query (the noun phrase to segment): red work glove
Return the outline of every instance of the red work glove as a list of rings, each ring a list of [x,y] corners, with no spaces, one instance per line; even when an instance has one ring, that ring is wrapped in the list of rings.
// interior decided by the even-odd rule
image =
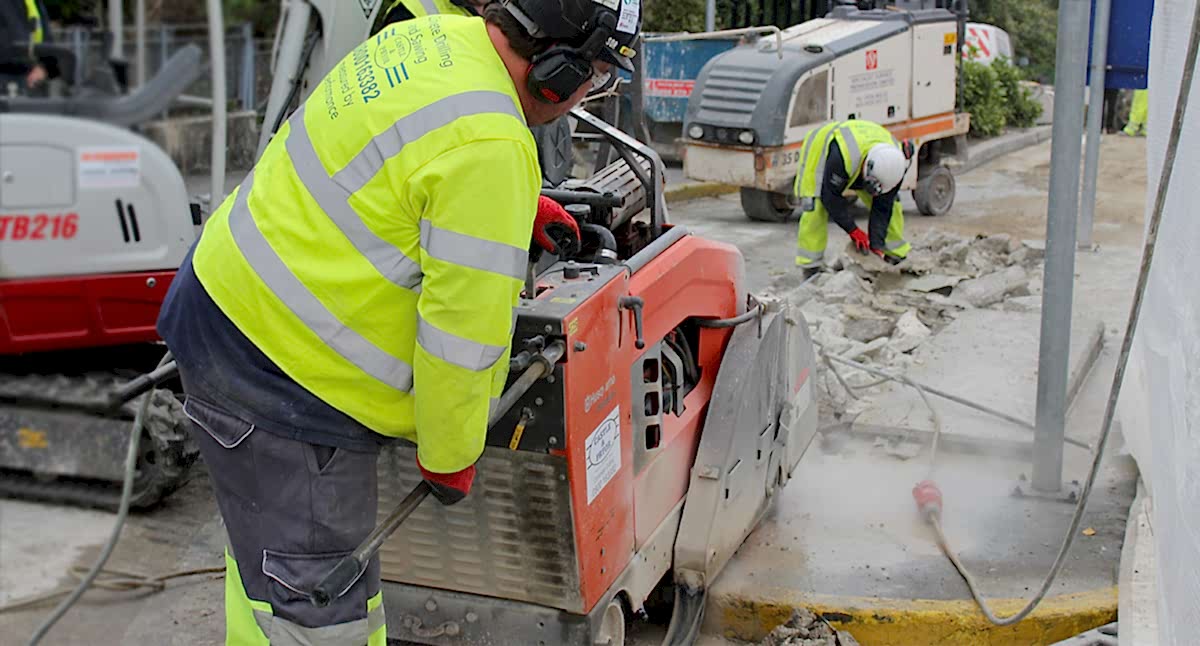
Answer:
[[[433,496],[442,504],[448,506],[459,502],[469,494],[475,476],[476,470],[474,464],[455,473],[441,474],[428,471],[421,465],[418,457],[417,464],[424,479],[430,486]]]
[[[854,230],[849,233],[849,237],[854,243],[856,250],[860,253],[865,254],[870,251],[870,244],[867,234],[861,229],[856,227]]]
[[[577,223],[560,204],[545,196],[540,196],[533,231],[533,241],[544,250],[561,258],[578,253],[581,245],[581,234]]]

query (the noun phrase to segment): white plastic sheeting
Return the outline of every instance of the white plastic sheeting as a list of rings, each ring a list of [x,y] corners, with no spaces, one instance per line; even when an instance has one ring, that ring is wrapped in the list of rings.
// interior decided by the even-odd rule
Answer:
[[[1123,431],[1153,500],[1153,529],[1158,561],[1158,630],[1162,645],[1196,644],[1200,638],[1200,180],[1200,78],[1192,87],[1151,274],[1119,411]],[[1196,0],[1156,0],[1151,39],[1147,157],[1148,169],[1147,216],[1153,206],[1168,142]]]

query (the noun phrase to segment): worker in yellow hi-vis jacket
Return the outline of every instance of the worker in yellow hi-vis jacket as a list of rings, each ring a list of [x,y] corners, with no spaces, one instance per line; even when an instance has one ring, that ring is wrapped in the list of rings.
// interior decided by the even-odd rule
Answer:
[[[228,644],[384,645],[386,636],[377,556],[362,576],[324,608],[311,603],[311,591],[339,560],[371,533],[377,514],[376,461],[380,445],[397,436],[417,444],[417,466],[441,504],[453,505],[469,494],[485,441],[489,405],[506,383],[513,318],[532,244],[554,251],[578,241],[578,228],[562,207],[538,195],[542,183],[530,126],[558,119],[611,76],[613,65],[631,69],[641,7],[579,0],[508,0],[488,5],[480,17],[433,15],[388,25],[345,57],[286,122],[237,190],[216,210],[173,282],[157,326],[180,367],[192,433],[208,466],[229,539],[225,596]]]
[[[873,252],[894,265],[906,257],[911,246],[903,237],[903,212],[898,196],[900,184],[908,168],[908,162],[898,143],[886,128],[863,119],[831,123],[809,132],[803,143],[800,168],[796,178],[794,190],[802,209],[798,234],[796,264],[809,273],[821,268],[827,240],[828,220],[833,219],[850,237],[859,252]],[[849,211],[849,203],[843,195],[847,189],[856,191],[871,212],[868,233],[859,229]]]

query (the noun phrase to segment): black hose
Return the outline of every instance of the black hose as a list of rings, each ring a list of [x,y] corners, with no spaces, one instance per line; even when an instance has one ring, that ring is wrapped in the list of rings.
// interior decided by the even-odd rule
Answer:
[[[699,326],[705,328],[728,328],[735,327],[760,317],[763,312],[763,305],[755,302],[755,306],[751,308],[746,312],[742,314],[731,318],[723,319],[707,319],[697,318],[691,319]]]
[[[117,515],[110,537],[103,547],[99,556],[92,567],[76,587],[51,613],[37,628],[27,646],[37,646],[50,630],[78,600],[97,578],[113,552],[119,539],[127,518],[132,496],[138,458],[140,441],[145,419],[153,393],[146,393],[138,408],[132,425],[126,458],[122,492]],[[160,370],[171,361],[171,354],[167,352],[157,366]]]
[[[580,224],[581,232],[586,232],[595,235],[600,241],[601,249],[596,252],[593,257],[593,262],[611,264],[616,261],[616,255],[618,251],[617,242],[613,233],[605,227],[597,224],[589,223]],[[608,250],[612,252],[612,258],[604,257],[601,252],[604,250]]]
[[[301,64],[296,73],[296,77],[286,100],[282,105],[279,113],[276,117],[272,126],[271,132],[276,134],[282,125],[288,113],[288,108],[298,95],[303,81],[303,71],[307,67],[314,49],[320,38],[320,31],[314,31],[309,34],[301,59]]]

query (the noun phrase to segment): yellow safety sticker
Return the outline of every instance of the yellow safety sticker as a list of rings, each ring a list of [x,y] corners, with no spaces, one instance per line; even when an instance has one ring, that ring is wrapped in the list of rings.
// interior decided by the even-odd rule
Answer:
[[[957,32],[949,32],[944,34],[943,43],[945,45],[952,45],[956,43],[957,39]]]
[[[39,431],[21,427],[18,431],[18,444],[20,448],[29,449],[44,449],[48,448],[48,443],[45,431]]]
[[[569,335],[575,335],[578,331],[578,319],[576,318],[568,322],[567,331]]]
[[[526,419],[523,415],[518,423],[510,440],[509,447],[510,450],[517,450],[526,426]]]

